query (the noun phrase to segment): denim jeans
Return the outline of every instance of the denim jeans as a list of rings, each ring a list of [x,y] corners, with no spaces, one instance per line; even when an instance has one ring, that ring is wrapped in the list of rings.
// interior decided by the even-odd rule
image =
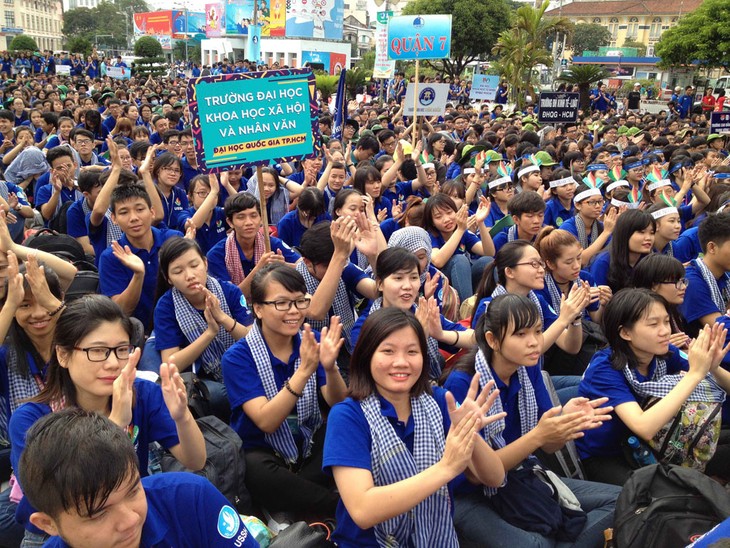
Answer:
[[[161,354],[155,347],[155,335],[153,330],[144,345],[142,355],[138,364],[137,369],[141,371],[151,371],[159,374],[160,366],[162,361]]]
[[[10,501],[9,497],[11,489],[9,488],[0,493],[0,546],[9,547],[16,547],[20,546],[25,531],[24,526],[18,523],[15,518],[17,504]]]
[[[465,544],[487,548],[601,548],[604,544],[603,530],[612,527],[615,502],[621,490],[618,486],[565,478],[560,478],[572,490],[587,515],[587,521],[583,530],[575,542],[562,542],[531,532],[520,529],[504,521],[490,506],[484,495],[480,492],[455,497],[454,514],[454,523],[460,538]]]
[[[49,535],[45,534],[34,533],[29,531],[25,531],[25,536],[22,541],[21,548],[39,548],[43,546],[50,537]]]
[[[556,375],[551,377],[552,382],[558,396],[561,405],[564,405],[571,399],[579,396],[578,389],[581,379],[581,377],[576,375]]]
[[[456,290],[462,303],[474,294],[474,289],[478,284],[486,267],[493,259],[492,257],[479,257],[471,263],[467,255],[462,254],[458,255],[453,255],[443,268],[443,272],[449,280],[451,284]]]

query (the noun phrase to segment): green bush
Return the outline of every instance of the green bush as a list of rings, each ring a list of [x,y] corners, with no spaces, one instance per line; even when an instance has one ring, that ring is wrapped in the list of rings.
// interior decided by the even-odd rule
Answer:
[[[32,37],[22,34],[15,37],[10,43],[8,49],[12,51],[27,51],[34,52],[39,50],[38,46],[36,42]]]
[[[162,46],[156,39],[150,36],[143,36],[136,40],[134,47],[134,54],[139,57],[148,58],[161,57],[163,54]]]

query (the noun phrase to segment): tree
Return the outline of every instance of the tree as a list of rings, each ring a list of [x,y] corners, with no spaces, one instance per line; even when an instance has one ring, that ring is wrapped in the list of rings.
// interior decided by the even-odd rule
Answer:
[[[138,38],[134,46],[134,54],[139,57],[146,58],[161,57],[163,54],[162,46],[156,39],[150,36],[143,36]]]
[[[469,63],[489,54],[496,41],[501,30],[508,27],[510,23],[510,10],[506,0],[483,0],[476,2],[472,0],[413,0],[404,7],[403,15],[452,14],[451,58],[439,61],[423,61],[426,65],[436,69],[440,73],[445,73],[454,78],[459,77]]]
[[[71,38],[67,41],[66,48],[70,53],[80,53],[86,56],[90,55],[92,51],[92,45],[90,41],[82,36],[76,36]]]
[[[547,51],[546,46],[547,39],[560,31],[570,35],[573,25],[567,18],[559,17],[545,17],[544,14],[549,5],[549,0],[545,0],[539,8],[534,8],[529,5],[523,5],[517,11],[511,28],[502,32],[492,52],[501,57],[495,64],[501,74],[510,84],[512,96],[520,109],[523,107],[527,90],[532,94],[534,89],[533,83],[534,79],[533,68],[540,64],[547,65],[552,65],[553,61],[552,55]]]
[[[163,52],[161,44],[154,38],[150,36],[143,36],[136,41],[134,47],[134,55],[140,58],[135,64],[136,72],[141,76],[157,76],[163,74],[166,69],[165,64],[166,60],[163,56]]]
[[[321,93],[322,101],[326,103],[330,96],[336,92],[339,80],[339,76],[324,74],[315,74],[316,88]]]
[[[585,51],[595,51],[602,46],[609,46],[612,36],[608,29],[599,24],[585,24],[581,23],[574,26],[572,38],[572,48],[575,55],[580,55]]]
[[[730,63],[730,12],[727,8],[727,0],[704,0],[700,6],[695,10],[682,17],[676,26],[665,31],[655,49],[655,54],[662,58],[660,66],[665,67],[686,65],[695,62],[707,68],[722,67],[727,68]]]
[[[563,72],[556,80],[579,86],[578,91],[580,95],[580,107],[584,112],[589,110],[590,104],[590,85],[608,76],[608,72],[601,66],[587,64],[589,65],[574,65],[569,69]]]
[[[20,34],[11,41],[8,49],[12,51],[30,51],[34,52],[39,50],[38,46],[36,42],[32,37],[22,34]]]
[[[374,68],[375,60],[375,52],[376,51],[372,50],[365,53],[359,61],[358,60],[357,66],[361,67],[365,70],[370,70],[371,72]]]
[[[647,49],[646,45],[640,42],[632,40],[626,39],[621,47],[628,48],[633,48],[637,49],[637,57],[645,57]]]

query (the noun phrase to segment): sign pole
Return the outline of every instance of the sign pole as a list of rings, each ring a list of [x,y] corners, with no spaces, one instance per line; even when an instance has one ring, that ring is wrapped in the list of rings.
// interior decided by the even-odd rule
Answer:
[[[418,128],[417,119],[418,88],[419,80],[419,59],[416,59],[415,63],[414,90],[413,100],[414,100],[413,116],[412,131],[412,146],[416,146],[417,132]]]
[[[264,191],[262,171],[261,165],[256,165],[256,172],[260,201],[262,223],[264,230],[264,243],[266,252],[270,252],[271,248],[270,235],[268,222],[267,203]]]

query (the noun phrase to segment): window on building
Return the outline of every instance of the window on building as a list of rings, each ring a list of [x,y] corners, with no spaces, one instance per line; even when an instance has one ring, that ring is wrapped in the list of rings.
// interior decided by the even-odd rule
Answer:
[[[601,22],[601,18],[600,18],[596,17],[598,18],[593,18],[592,22],[595,24],[600,24]]]
[[[650,30],[650,34],[649,38],[655,40],[659,39],[661,35],[662,23],[662,19],[658,17],[653,19],[651,25]]]
[[[14,11],[10,10],[6,10],[5,13],[5,22],[7,27],[14,28],[15,26],[15,16]]]
[[[10,4],[11,6],[14,2],[14,0],[4,0],[5,5],[6,4]]]
[[[619,23],[618,18],[614,18],[609,19],[608,29],[614,41],[615,41],[616,38],[618,33],[618,29]]]
[[[634,39],[638,38],[638,18],[632,17],[629,21],[627,33],[627,38]]]

